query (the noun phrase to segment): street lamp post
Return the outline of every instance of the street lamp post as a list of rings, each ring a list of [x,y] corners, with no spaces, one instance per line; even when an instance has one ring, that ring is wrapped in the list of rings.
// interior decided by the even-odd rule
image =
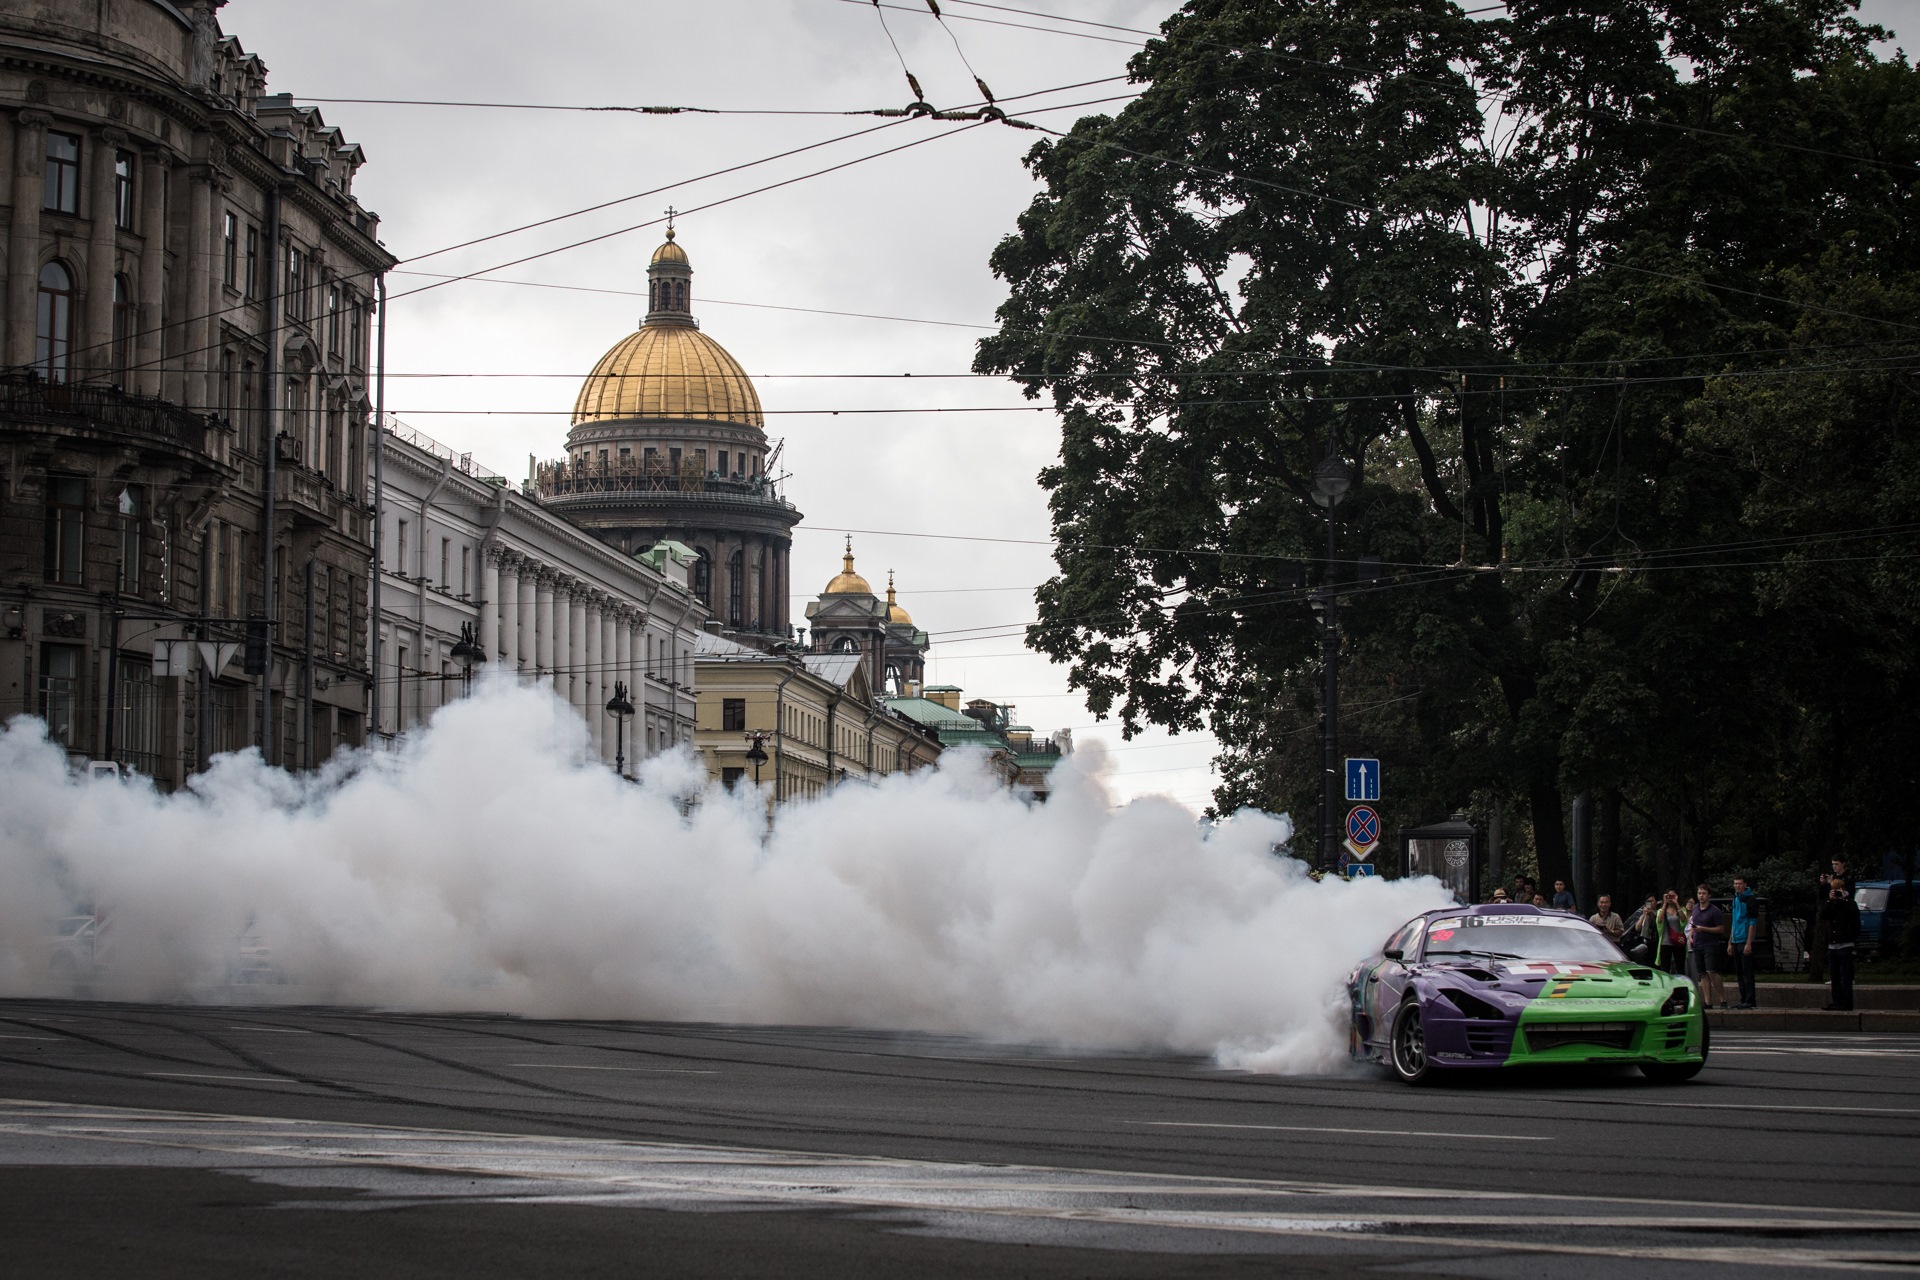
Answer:
[[[769,758],[764,749],[764,743],[770,735],[765,731],[756,730],[748,733],[746,737],[750,745],[745,758],[754,768],[756,789],[760,784],[760,768]]]
[[[1322,782],[1322,820],[1320,863],[1322,871],[1337,863],[1340,840],[1340,772],[1338,756],[1338,669],[1339,639],[1337,614],[1338,600],[1335,582],[1337,547],[1336,509],[1345,498],[1354,483],[1352,473],[1337,453],[1332,453],[1314,469],[1312,500],[1327,512],[1327,552],[1325,576],[1318,596],[1321,609],[1323,653]]]
[[[616,719],[616,775],[624,777],[624,727],[625,718],[633,714],[635,709],[628,696],[628,692],[624,681],[617,681],[614,687],[613,694],[606,705],[606,711]]]
[[[485,651],[477,642],[473,623],[467,622],[461,625],[460,637],[450,651],[450,656],[461,663],[463,675],[463,696],[470,696],[473,667],[488,660]]]

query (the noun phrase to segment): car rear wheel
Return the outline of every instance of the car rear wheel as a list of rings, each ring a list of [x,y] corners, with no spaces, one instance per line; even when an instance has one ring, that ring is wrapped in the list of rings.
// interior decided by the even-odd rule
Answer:
[[[1701,1061],[1694,1063],[1677,1064],[1659,1063],[1642,1064],[1640,1070],[1646,1078],[1655,1083],[1664,1084],[1676,1084],[1691,1080],[1704,1069],[1710,1046],[1710,1026],[1702,1021]]]
[[[1432,1069],[1427,1051],[1423,1024],[1417,1004],[1410,1001],[1402,1005],[1395,1017],[1390,1038],[1389,1060],[1394,1073],[1405,1083],[1417,1085],[1429,1082],[1432,1076]]]

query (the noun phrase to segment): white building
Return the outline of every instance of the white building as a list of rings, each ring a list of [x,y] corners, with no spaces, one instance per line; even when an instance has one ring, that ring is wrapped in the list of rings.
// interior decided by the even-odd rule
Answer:
[[[601,756],[613,762],[616,750],[615,720],[605,709],[617,682],[623,682],[636,712],[625,728],[625,754],[629,762],[692,740],[696,715],[694,644],[708,614],[692,593],[688,573],[693,553],[671,542],[630,557],[575,526],[470,459],[393,421],[381,434],[382,499],[380,592],[377,605],[374,725],[389,735],[427,719],[436,708],[462,695],[468,676],[487,668],[515,670],[523,679],[547,681],[584,716]],[[484,654],[484,661],[468,661],[463,634]]]

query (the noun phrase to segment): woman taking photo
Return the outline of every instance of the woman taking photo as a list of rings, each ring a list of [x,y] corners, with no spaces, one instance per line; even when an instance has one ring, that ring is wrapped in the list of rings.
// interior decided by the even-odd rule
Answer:
[[[1684,974],[1688,947],[1687,931],[1688,917],[1677,890],[1667,890],[1655,914],[1655,945],[1654,964],[1666,972],[1677,975]]]

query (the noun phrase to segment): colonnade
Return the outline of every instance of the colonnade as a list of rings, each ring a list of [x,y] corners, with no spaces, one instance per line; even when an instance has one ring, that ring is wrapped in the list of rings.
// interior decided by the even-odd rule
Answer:
[[[680,644],[660,643],[661,654],[674,653],[675,659],[663,667],[659,660],[649,665],[648,613],[534,558],[514,551],[492,550],[482,562],[478,641],[492,666],[517,672],[525,679],[545,680],[585,718],[595,750],[609,762],[615,757],[616,735],[612,717],[604,710],[616,682],[624,682],[637,713],[627,726],[625,753],[630,762],[646,754],[640,747],[649,687],[669,683],[692,686],[691,669],[681,672]]]

